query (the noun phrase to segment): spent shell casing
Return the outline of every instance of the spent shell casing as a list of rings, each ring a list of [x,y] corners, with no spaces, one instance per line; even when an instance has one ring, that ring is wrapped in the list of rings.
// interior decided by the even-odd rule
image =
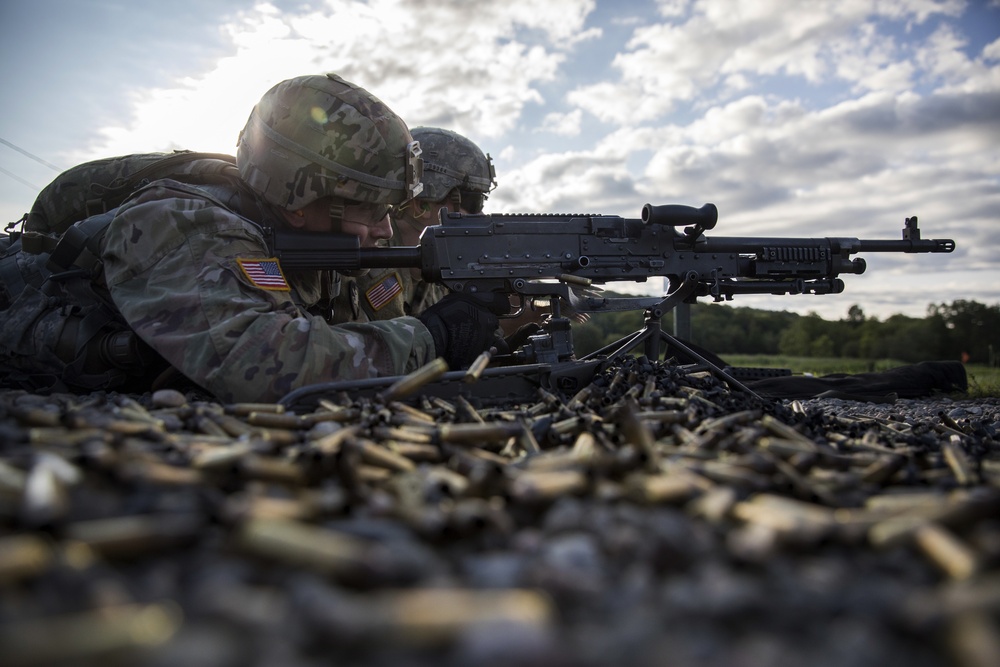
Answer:
[[[964,428],[957,422],[946,412],[942,411],[937,413],[942,424],[953,431],[957,434],[964,434]]]
[[[426,462],[433,463],[443,461],[443,455],[441,450],[438,446],[431,444],[423,444],[410,442],[390,441],[386,445],[394,452],[415,462]]]
[[[777,436],[784,439],[806,443],[815,444],[814,442],[797,430],[781,421],[771,415],[766,414],[761,417],[760,422],[768,431]]]
[[[694,431],[697,435],[704,432],[731,428],[740,425],[749,423],[756,419],[760,418],[761,414],[760,410],[746,410],[711,419],[704,420]]]
[[[709,483],[690,474],[680,473],[665,473],[656,475],[640,474],[632,476],[626,480],[625,487],[627,496],[638,502],[646,504],[682,504],[692,499],[710,487]]]
[[[827,507],[778,495],[763,493],[755,496],[750,500],[737,503],[732,509],[733,516],[746,522],[761,525],[775,531],[779,535],[799,543],[808,542],[815,542],[830,535],[838,526],[834,511]]]
[[[362,461],[370,465],[397,472],[408,472],[414,470],[416,466],[411,460],[393,451],[389,448],[373,441],[361,438],[359,441]]]
[[[523,427],[515,422],[492,422],[483,424],[475,423],[443,424],[438,428],[438,436],[441,442],[454,444],[473,443],[494,443],[506,441],[509,437],[519,435]]]
[[[630,398],[620,412],[620,426],[626,441],[633,445],[646,456],[646,468],[651,471],[659,471],[660,463],[660,458],[656,448],[655,439],[647,423],[638,417],[639,410],[636,401]]]
[[[379,393],[377,397],[379,401],[386,404],[409,396],[425,385],[438,379],[448,370],[448,364],[443,358],[438,357],[397,381],[383,392]]]
[[[945,460],[954,475],[956,481],[963,486],[968,486],[978,482],[978,476],[973,468],[961,446],[961,437],[953,435],[946,441],[942,443],[942,452]]]
[[[246,417],[247,422],[251,425],[270,429],[299,430],[304,430],[310,428],[313,424],[294,413],[256,412],[251,412]]]
[[[411,418],[417,422],[432,424],[436,422],[435,418],[426,412],[417,408],[402,402],[393,402],[388,406],[393,410],[403,414]]]
[[[946,635],[947,644],[955,664],[965,667],[990,667],[1000,664],[1000,630],[995,615],[982,611],[971,611],[957,614],[948,621]]]
[[[429,399],[429,404],[433,407],[438,409],[449,415],[453,416],[457,414],[457,407],[441,397],[435,396]]]
[[[253,446],[247,442],[239,442],[227,445],[204,445],[199,447],[191,459],[191,467],[200,470],[215,470],[233,466],[253,451]]]
[[[5,585],[9,583],[36,576],[45,571],[53,561],[53,550],[49,541],[39,534],[25,533],[0,537],[0,585]]]
[[[459,395],[455,397],[458,410],[465,415],[468,421],[480,424],[485,423],[485,420],[476,408],[469,401],[465,396]],[[458,416],[458,412],[456,412],[456,416]]]
[[[281,414],[285,412],[285,406],[281,404],[259,403],[236,403],[224,406],[224,412],[231,415],[245,416],[254,413],[268,413]]]
[[[578,470],[563,470],[559,471],[525,472],[520,474],[511,481],[509,492],[514,501],[530,503],[548,500],[563,496],[576,494],[585,490],[589,483],[585,473]]]
[[[206,435],[223,438],[228,438],[231,436],[207,414],[202,413],[195,415],[192,419],[192,423],[196,431]]]
[[[861,478],[863,482],[870,483],[881,484],[887,481],[897,472],[901,469],[906,461],[905,457],[897,455],[880,455],[876,460],[863,469]]]
[[[300,486],[304,484],[307,478],[306,471],[296,462],[282,458],[252,454],[241,458],[237,464],[241,476],[250,479],[274,482],[294,486]]]
[[[530,456],[540,453],[541,448],[531,428],[529,428],[527,424],[521,424],[521,432],[518,440],[524,452]]]
[[[204,483],[205,479],[201,470],[189,467],[178,466],[151,460],[127,460],[118,465],[117,470],[122,479],[162,486],[193,486]]]
[[[23,407],[16,407],[11,409],[11,414],[18,422],[24,426],[33,427],[57,427],[62,425],[63,416],[60,410],[45,408]]]
[[[480,379],[483,372],[488,366],[492,356],[490,351],[486,350],[479,355],[468,368],[462,378],[464,382],[474,382]]]
[[[111,441],[110,434],[100,428],[94,427],[74,429],[69,429],[61,427],[35,427],[28,430],[28,441],[34,445],[45,446],[50,445],[74,447],[90,440],[98,440]]]
[[[571,451],[573,458],[581,462],[587,462],[595,458],[598,454],[600,450],[596,438],[593,433],[585,431],[578,434],[573,444]]]
[[[584,276],[580,276],[572,274],[559,274],[557,277],[558,280],[566,284],[584,286],[588,287],[592,285],[592,280]]]
[[[353,536],[297,521],[278,519],[251,519],[240,528],[237,535],[237,543],[243,550],[277,561],[304,567],[332,576],[350,576],[365,568],[370,550],[366,542]]]
[[[105,606],[98,609],[59,616],[18,621],[0,627],[0,662],[7,665],[99,664],[108,661],[127,663],[126,657],[138,658],[137,652],[164,644],[181,628],[183,615],[179,607],[172,603]]]
[[[433,442],[437,428],[434,424],[429,424],[425,426],[422,422],[420,425],[411,425],[396,427],[376,427],[372,429],[372,435],[380,439],[421,444],[429,444]]]
[[[185,545],[195,541],[199,536],[204,524],[203,517],[191,513],[157,513],[116,517],[75,522],[67,525],[66,534],[68,538],[86,545],[95,553],[111,558],[158,552],[164,549]]]
[[[477,627],[497,627],[508,628],[519,625],[545,630],[555,622],[555,606],[543,592],[525,589],[490,590],[447,588],[424,588],[382,592],[370,599],[367,616],[375,622],[377,635],[409,643],[426,644],[438,644],[451,641]]]
[[[795,455],[804,454],[813,454],[817,453],[818,449],[817,445],[811,441],[802,439],[791,439],[780,437],[770,437],[766,436],[760,438],[757,443],[759,447],[776,455],[785,458],[789,458]]]
[[[947,529],[936,522],[931,522],[922,525],[915,530],[914,537],[915,543],[938,567],[952,578],[958,580],[967,579],[977,572],[979,565],[979,560],[976,552]]]

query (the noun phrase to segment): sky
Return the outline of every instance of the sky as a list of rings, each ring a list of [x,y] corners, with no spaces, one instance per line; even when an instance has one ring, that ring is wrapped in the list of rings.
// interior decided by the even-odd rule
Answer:
[[[254,104],[273,84],[294,76],[332,71],[376,94],[411,126],[441,126],[467,135],[493,157],[500,183],[487,202],[487,212],[605,213],[637,219],[644,204],[717,204],[720,222],[709,236],[751,236],[900,238],[905,218],[917,215],[924,238],[952,238],[958,243],[954,254],[867,254],[867,273],[846,276],[842,295],[740,296],[731,305],[809,313],[840,320],[856,304],[870,317],[926,316],[928,305],[964,299],[1000,305],[1000,0],[504,0],[290,0],[254,1],[8,0],[0,5],[0,222],[16,221],[29,209],[38,191],[64,169],[87,160],[131,153],[185,149],[235,154],[237,136]],[[658,281],[608,285],[618,291],[659,295],[664,286]]]

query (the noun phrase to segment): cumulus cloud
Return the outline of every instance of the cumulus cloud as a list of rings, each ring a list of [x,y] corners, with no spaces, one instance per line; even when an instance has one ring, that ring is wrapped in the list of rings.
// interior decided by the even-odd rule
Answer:
[[[593,0],[485,0],[426,2],[399,0],[330,0],[301,6],[256,5],[223,26],[230,54],[168,87],[136,88],[127,119],[106,127],[84,157],[181,147],[229,152],[254,102],[276,81],[303,73],[333,70],[381,97],[411,125],[442,125],[473,138],[496,158],[500,186],[489,199],[490,211],[597,212],[637,217],[643,203],[718,204],[722,216],[715,232],[722,235],[859,236],[898,238],[904,217],[918,214],[925,236],[956,238],[960,249],[952,256],[883,256],[870,260],[871,273],[851,278],[844,298],[752,300],[742,304],[841,315],[851,303],[921,316],[926,304],[968,297],[997,301],[994,229],[1000,204],[1000,122],[1000,38],[973,48],[959,21],[971,6],[959,0],[819,1],[790,5],[782,0],[736,3],[726,0],[665,0],[607,18]]]
[[[576,109],[568,113],[554,112],[546,115],[538,131],[544,131],[563,136],[574,136],[579,135],[581,130],[582,110]]]
[[[335,71],[379,96],[412,125],[444,126],[474,137],[499,137],[517,124],[526,105],[545,102],[538,85],[554,80],[571,49],[580,43],[600,37],[601,29],[584,27],[584,21],[594,6],[594,0],[553,0],[540,5],[530,0],[412,3],[401,0],[331,0],[319,7],[303,11],[285,10],[261,3],[224,28],[234,52],[210,70],[180,81],[169,89],[142,90],[133,94],[131,122],[102,129],[100,140],[84,152],[101,155],[176,147],[173,138],[182,134],[204,150],[232,151],[236,136],[257,98],[277,81],[304,73]]]

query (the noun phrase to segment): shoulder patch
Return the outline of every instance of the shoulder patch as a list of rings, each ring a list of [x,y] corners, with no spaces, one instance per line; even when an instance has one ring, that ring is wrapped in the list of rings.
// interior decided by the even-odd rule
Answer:
[[[393,272],[371,287],[366,291],[365,296],[372,308],[377,311],[386,306],[396,296],[402,293],[402,284],[398,274]]]
[[[279,261],[275,258],[261,259],[246,259],[238,258],[237,260],[244,274],[253,285],[262,289],[280,291],[290,291],[290,288],[281,269]]]

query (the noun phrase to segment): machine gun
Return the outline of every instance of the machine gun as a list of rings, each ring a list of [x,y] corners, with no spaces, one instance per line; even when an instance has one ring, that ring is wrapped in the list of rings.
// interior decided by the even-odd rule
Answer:
[[[705,296],[721,302],[743,294],[836,294],[845,290],[841,274],[862,274],[868,265],[859,253],[882,252],[929,253],[951,252],[956,248],[953,239],[922,239],[916,217],[906,218],[901,240],[866,240],[855,238],[708,237],[705,233],[715,228],[718,218],[717,206],[710,203],[698,208],[680,205],[644,206],[639,219],[589,214],[459,214],[441,210],[439,224],[425,228],[416,247],[360,248],[356,237],[274,231],[273,249],[285,269],[419,268],[424,280],[443,284],[452,291],[478,297],[500,316],[517,315],[529,300],[548,300],[553,314],[543,329],[503,362],[519,364],[551,364],[574,359],[569,320],[561,314],[562,303],[579,312],[645,310],[645,328],[585,357],[581,361],[625,354],[642,344],[647,357],[658,358],[662,341],[690,359],[704,363],[730,383],[749,391],[730,375],[661,329],[660,318],[681,303],[691,303]],[[666,277],[670,290],[662,297],[603,297],[592,286],[623,281],[642,282],[654,277]]]

